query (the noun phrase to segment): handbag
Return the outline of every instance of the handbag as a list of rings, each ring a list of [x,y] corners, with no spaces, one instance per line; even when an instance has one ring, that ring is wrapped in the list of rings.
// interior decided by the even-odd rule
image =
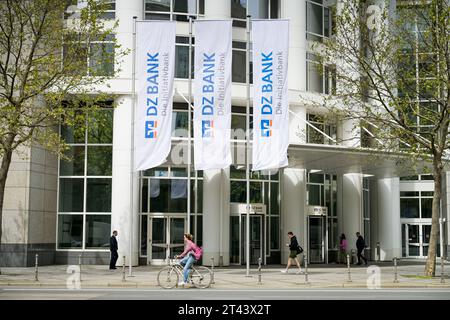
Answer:
[[[303,249],[301,246],[298,246],[297,249],[297,254],[299,254],[303,253],[304,250]]]

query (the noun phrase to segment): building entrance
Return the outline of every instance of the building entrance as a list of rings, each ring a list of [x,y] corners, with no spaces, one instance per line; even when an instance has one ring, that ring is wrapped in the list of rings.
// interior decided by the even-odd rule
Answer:
[[[310,263],[327,263],[327,230],[326,226],[327,220],[327,207],[309,207],[308,209],[309,211],[307,223],[308,230],[307,234],[308,244],[308,255]]]
[[[184,245],[185,218],[176,216],[152,217],[149,216],[148,223],[148,240],[149,242],[147,248],[147,264],[152,265],[162,265],[166,264],[169,258],[173,259],[174,255],[181,253],[183,251]]]
[[[247,238],[247,217],[245,208],[245,204],[232,204],[232,207],[230,221],[230,263],[239,265],[246,264],[247,250],[246,240]],[[258,259],[262,258],[262,264],[265,264],[264,245],[265,234],[264,233],[265,228],[264,224],[265,210],[265,205],[259,205],[251,204],[250,225],[250,264],[258,264]]]

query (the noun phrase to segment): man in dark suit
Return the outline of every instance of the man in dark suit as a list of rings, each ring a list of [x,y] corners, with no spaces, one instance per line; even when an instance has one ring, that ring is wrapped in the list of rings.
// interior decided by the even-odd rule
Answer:
[[[118,257],[118,245],[116,237],[118,234],[117,230],[114,230],[112,235],[110,239],[110,246],[111,256],[110,265],[109,269],[111,270],[118,269],[116,268],[116,264]]]
[[[358,265],[361,265],[361,258],[363,259],[366,265],[367,265],[367,260],[362,254],[365,248],[365,241],[364,239],[358,231],[356,234],[357,238],[356,247],[357,247],[357,251]]]

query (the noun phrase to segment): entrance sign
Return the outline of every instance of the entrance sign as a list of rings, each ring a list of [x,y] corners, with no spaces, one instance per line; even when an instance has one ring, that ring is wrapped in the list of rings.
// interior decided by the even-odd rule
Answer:
[[[159,166],[165,161],[170,151],[171,143],[172,110],[175,49],[176,23],[172,21],[137,21],[136,26],[136,65],[137,87],[137,103],[135,113],[135,162],[134,166],[137,171]]]
[[[252,159],[253,163],[252,170],[260,170],[281,168],[288,165],[287,152],[289,142],[288,87],[287,82],[288,76],[289,20],[252,20],[253,54],[253,127],[253,140]]]
[[[231,117],[231,91],[232,47],[232,20],[224,20],[210,21],[198,19],[195,23],[195,56],[194,121],[194,162],[195,170],[220,169],[228,167],[232,162],[230,147]]]

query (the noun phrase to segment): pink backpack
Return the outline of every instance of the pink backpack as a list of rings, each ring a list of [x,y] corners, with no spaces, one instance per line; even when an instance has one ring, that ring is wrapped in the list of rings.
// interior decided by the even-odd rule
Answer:
[[[197,261],[201,258],[203,251],[202,247],[200,247],[196,245],[194,247],[193,254],[194,256]]]

